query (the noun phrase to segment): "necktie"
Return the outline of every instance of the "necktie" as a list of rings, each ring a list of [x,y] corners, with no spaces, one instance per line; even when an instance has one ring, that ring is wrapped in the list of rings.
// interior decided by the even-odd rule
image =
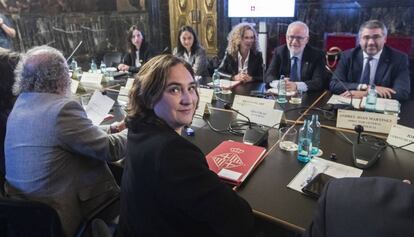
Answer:
[[[366,61],[363,73],[361,79],[361,84],[370,84],[370,73],[371,69],[370,62],[373,58],[370,55]]]
[[[290,80],[293,81],[297,81],[299,80],[298,75],[298,63],[297,65],[298,58],[294,56],[293,58],[292,56],[293,63],[291,67],[290,76]]]

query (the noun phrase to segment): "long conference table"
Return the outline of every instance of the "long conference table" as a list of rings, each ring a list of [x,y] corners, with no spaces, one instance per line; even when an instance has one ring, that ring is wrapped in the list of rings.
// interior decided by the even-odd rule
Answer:
[[[255,214],[268,221],[272,222],[299,233],[304,232],[311,222],[317,201],[287,187],[288,183],[295,177],[305,164],[298,162],[296,158],[296,152],[290,152],[282,150],[278,147],[279,138],[277,129],[270,129],[267,145],[267,151],[264,159],[254,171],[243,183],[240,187],[235,188],[236,192],[248,201],[252,207]],[[322,124],[321,135],[321,143],[320,147],[323,151],[322,158],[328,159],[332,153],[336,154],[336,162],[347,165],[352,167],[352,145],[339,133],[345,133],[352,141],[356,141],[356,134],[353,130],[335,129],[335,117],[319,109],[325,105],[331,94],[326,91],[321,92],[309,92],[304,94],[302,104],[298,105],[287,104],[279,105],[276,101],[275,108],[285,110],[286,123],[299,129],[303,120],[313,113],[318,113]],[[414,158],[413,153],[402,149],[393,150],[387,146],[382,157],[374,166],[363,171],[362,176],[382,176],[400,179],[408,179],[414,181]],[[187,139],[195,143],[206,155],[224,140],[232,140],[241,141],[242,137],[230,134],[217,133],[210,129],[201,118],[195,118],[192,127],[195,131],[195,137],[187,136]],[[226,96],[225,100],[232,101],[235,94],[250,95],[251,90],[262,90],[264,83],[252,82],[233,87],[231,96]],[[414,100],[402,103],[399,124],[414,127],[414,118],[410,110],[414,108]],[[216,101],[216,106],[221,107],[220,101]]]

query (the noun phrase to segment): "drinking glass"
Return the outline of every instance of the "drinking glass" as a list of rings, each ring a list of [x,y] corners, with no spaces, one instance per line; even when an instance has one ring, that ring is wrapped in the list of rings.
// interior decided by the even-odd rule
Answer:
[[[296,143],[297,135],[297,130],[293,127],[284,127],[279,129],[279,138],[280,140],[279,145],[280,149],[287,151],[296,151],[298,147]]]

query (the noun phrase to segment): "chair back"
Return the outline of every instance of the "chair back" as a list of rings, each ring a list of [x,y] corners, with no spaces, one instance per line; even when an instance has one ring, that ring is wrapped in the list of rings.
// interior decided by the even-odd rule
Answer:
[[[118,52],[107,52],[109,53],[105,53],[103,57],[103,60],[107,67],[114,67],[121,63],[122,59],[122,53]]]
[[[24,237],[28,236],[35,237],[63,237],[64,235],[59,216],[53,208],[41,202],[21,200],[14,200],[7,198],[0,198],[0,235],[4,237]]]

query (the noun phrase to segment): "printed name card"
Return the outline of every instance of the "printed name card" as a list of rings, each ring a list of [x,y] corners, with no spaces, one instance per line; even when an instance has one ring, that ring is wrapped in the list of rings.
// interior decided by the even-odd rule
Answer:
[[[394,124],[391,128],[390,132],[386,141],[390,144],[412,152],[414,152],[414,144],[409,144],[413,142],[414,142],[414,129],[404,126],[396,124]]]
[[[390,129],[393,124],[397,124],[397,117],[393,115],[388,115],[375,113],[358,111],[342,110],[338,110],[337,118],[337,122],[336,126],[342,128],[353,129],[357,125],[361,125],[364,127],[364,131],[374,132],[381,133],[389,133]]]
[[[233,102],[233,108],[237,110],[241,113],[247,116],[250,120],[252,122],[270,127],[274,126],[277,127],[276,124],[280,123],[284,111],[274,109],[275,101],[261,98],[250,97],[246,96],[236,95]],[[236,119],[245,120],[247,119],[238,114]]]
[[[125,88],[131,89],[133,85],[134,81],[134,78],[128,78],[126,83]]]
[[[79,81],[71,79],[71,90],[72,94],[76,94],[77,88],[78,90],[79,82]]]
[[[130,88],[126,87],[120,87],[119,93],[117,99],[119,104],[123,106],[127,105],[129,101],[129,94]]]
[[[103,76],[102,74],[98,73],[94,73],[84,72],[82,75],[80,82],[84,87],[96,89],[100,89]]]
[[[196,115],[203,116],[206,108],[207,103],[211,103],[213,97],[214,91],[213,89],[202,88],[198,88],[199,96],[199,103],[198,107],[196,111]]]

